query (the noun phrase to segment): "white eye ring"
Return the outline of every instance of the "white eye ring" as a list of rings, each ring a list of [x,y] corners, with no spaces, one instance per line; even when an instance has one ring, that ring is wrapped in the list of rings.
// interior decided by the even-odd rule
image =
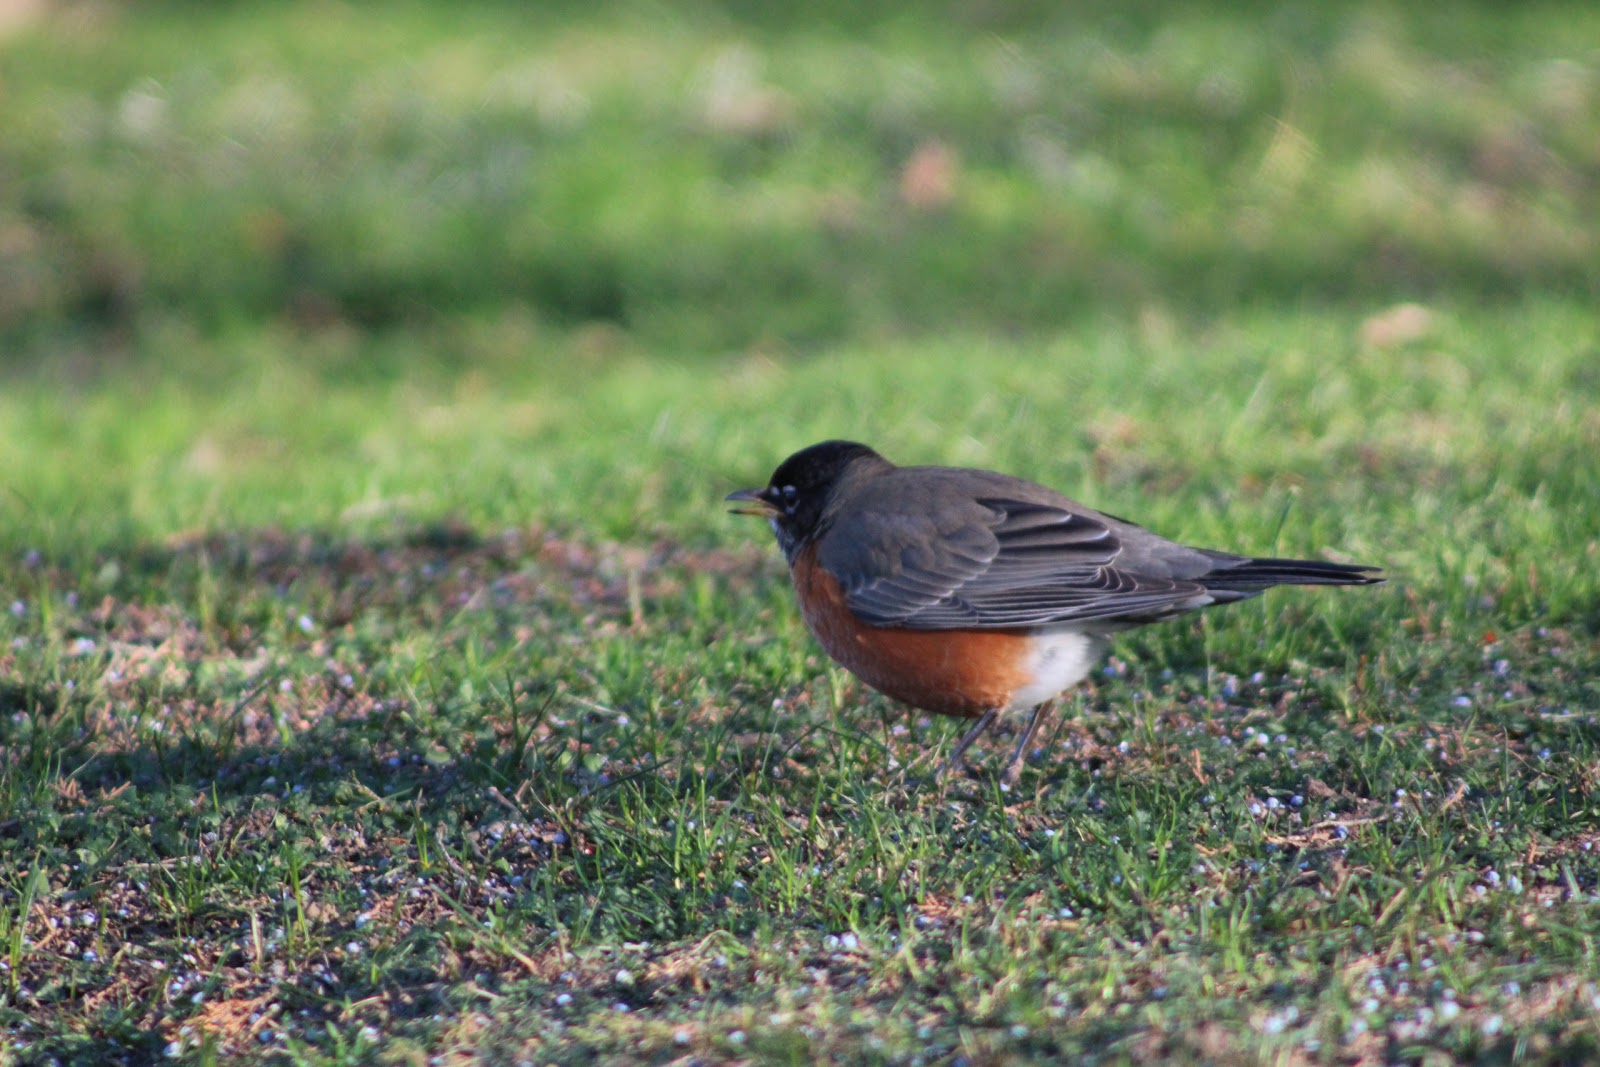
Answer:
[[[798,491],[794,485],[785,485],[779,491],[783,501],[785,510],[792,513],[797,503],[798,497]]]

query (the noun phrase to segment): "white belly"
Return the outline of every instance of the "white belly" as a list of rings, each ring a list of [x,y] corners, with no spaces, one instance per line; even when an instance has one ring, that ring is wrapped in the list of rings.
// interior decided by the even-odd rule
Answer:
[[[1029,667],[1032,681],[1015,691],[1005,711],[1028,709],[1043,703],[1082,681],[1089,673],[1105,649],[1106,640],[1097,636],[1076,631],[1061,630],[1033,635]]]

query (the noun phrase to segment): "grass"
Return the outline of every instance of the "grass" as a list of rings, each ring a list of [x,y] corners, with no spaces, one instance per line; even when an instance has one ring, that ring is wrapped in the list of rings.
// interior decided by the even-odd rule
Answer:
[[[724,8],[515,9],[172,6],[58,11],[0,45],[0,271],[0,1006],[1,1062],[724,1062],[1583,1062],[1598,1055],[1600,613],[1594,96],[1584,5],[1431,14],[1357,5],[1189,16],[1083,8],[1079,25],[997,4],[982,18],[843,9],[803,19]],[[905,712],[828,664],[802,629],[769,534],[719,505],[799,445],[833,434],[869,440],[898,461],[976,464],[1021,473],[1191,543],[1381,563],[1395,579],[1379,590],[1291,591],[1131,635],[1054,722],[1011,791],[990,775],[1010,738],[980,744],[976,770],[940,793],[926,781],[959,727]]]
[[[172,317],[209,326],[271,314],[379,326],[514,306],[555,327],[609,322],[638,344],[718,351],[755,345],[812,347],[852,336],[905,332],[930,321],[984,330],[1032,330],[1068,322],[1091,307],[1152,301],[1202,309],[1243,300],[1427,297],[1497,300],[1521,294],[1596,289],[1593,172],[1600,139],[1592,66],[1574,45],[1600,30],[1583,4],[1398,13],[1379,5],[1293,5],[1265,18],[1248,5],[1200,14],[1089,5],[1072,15],[1001,6],[979,25],[888,6],[786,25],[712,6],[619,5],[581,18],[561,5],[476,7],[470,14],[415,3],[386,5],[381,20],[359,7],[302,5],[271,19],[226,5],[98,9],[7,49],[8,83],[19,86],[3,119],[8,278],[0,328],[29,338],[62,322],[140,323]]]

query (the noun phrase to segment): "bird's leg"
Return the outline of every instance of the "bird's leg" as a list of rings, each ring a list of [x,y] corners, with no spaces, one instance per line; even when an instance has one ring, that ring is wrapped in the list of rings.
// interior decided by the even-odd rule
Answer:
[[[1054,701],[1046,701],[1035,707],[1024,731],[1003,769],[1002,780],[1008,784],[1015,782],[1020,775],[1022,760],[1028,750],[1046,712],[1054,706]]]
[[[991,708],[983,713],[962,738],[936,775],[935,780],[940,781],[954,768],[960,764],[964,751],[996,720],[998,710]]]

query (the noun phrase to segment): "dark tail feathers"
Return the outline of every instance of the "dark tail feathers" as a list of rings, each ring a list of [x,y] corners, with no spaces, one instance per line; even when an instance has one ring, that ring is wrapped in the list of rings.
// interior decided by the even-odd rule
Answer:
[[[1199,578],[1209,591],[1229,599],[1239,599],[1255,595],[1269,587],[1286,584],[1303,585],[1369,585],[1382,583],[1385,579],[1378,567],[1306,560],[1220,556],[1216,569]]]

